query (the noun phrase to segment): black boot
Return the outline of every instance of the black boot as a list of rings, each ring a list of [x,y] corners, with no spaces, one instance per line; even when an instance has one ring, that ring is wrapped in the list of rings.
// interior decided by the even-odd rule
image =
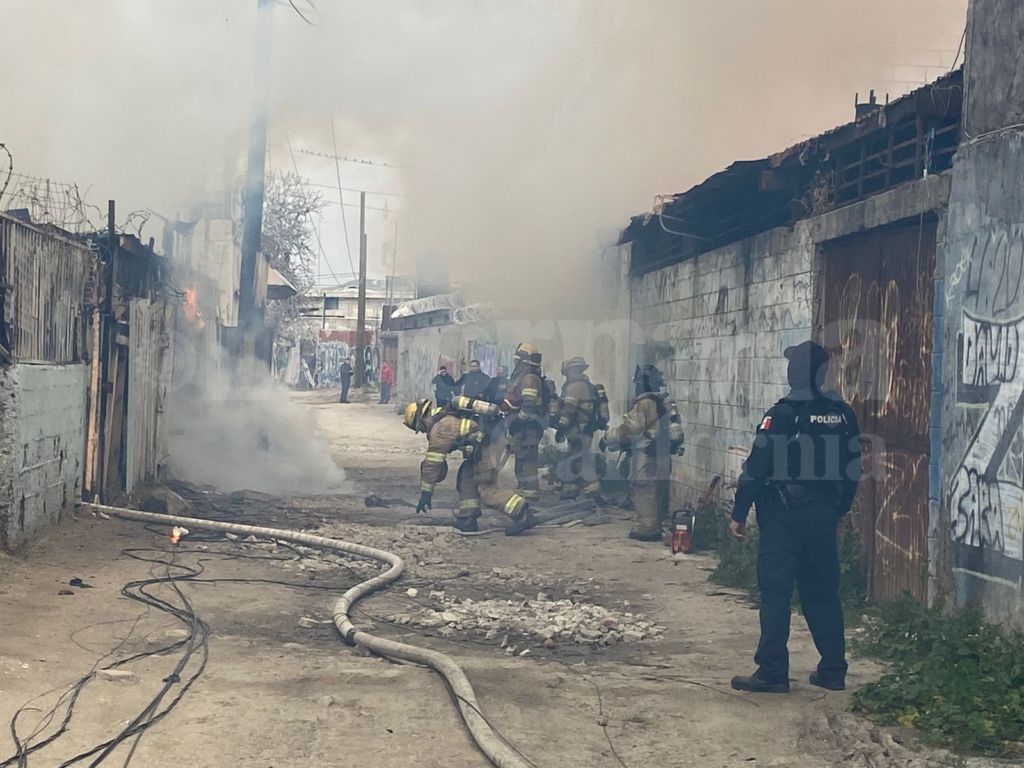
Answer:
[[[845,690],[845,681],[837,678],[833,679],[821,676],[817,671],[810,674],[809,681],[811,685],[833,691],[841,691]]]
[[[478,531],[478,517],[474,516],[470,517],[456,517],[453,526],[458,530],[464,533],[474,533]]]
[[[790,689],[788,680],[775,682],[763,679],[756,671],[752,676],[738,676],[733,678],[731,682],[731,686],[734,690],[759,693],[788,693]]]
[[[538,520],[528,506],[525,506],[522,511],[505,530],[506,536],[518,536],[538,524]]]

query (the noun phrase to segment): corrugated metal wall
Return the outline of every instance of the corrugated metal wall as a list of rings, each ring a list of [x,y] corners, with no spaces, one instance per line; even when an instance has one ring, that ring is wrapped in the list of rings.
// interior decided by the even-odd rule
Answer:
[[[15,359],[67,363],[82,359],[82,314],[85,285],[95,256],[87,248],[64,238],[44,232],[0,213],[0,278],[4,284],[3,318]]]
[[[130,328],[128,365],[127,454],[126,491],[130,493],[139,486],[158,478],[161,468],[166,466],[168,453],[167,438],[166,404],[173,363],[173,349],[170,342],[173,325],[172,307],[165,302],[135,299],[130,303]]]
[[[826,345],[842,344],[838,365],[832,365],[830,386],[840,392],[856,412],[863,435],[865,477],[855,502],[854,515],[865,542],[870,596],[876,603],[896,599],[906,590],[922,601],[927,598],[931,371],[934,275],[936,252],[936,223],[923,220],[907,226],[895,226],[825,245],[825,295]]]

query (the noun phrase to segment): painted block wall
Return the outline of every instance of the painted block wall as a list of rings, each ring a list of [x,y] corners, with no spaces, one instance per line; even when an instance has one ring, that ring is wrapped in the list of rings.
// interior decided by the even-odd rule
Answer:
[[[782,355],[784,348],[812,337],[812,298],[811,279],[814,245],[805,226],[792,230],[780,228],[637,278],[633,287],[633,321],[648,344],[667,351],[668,358],[655,362],[665,375],[669,390],[675,398],[683,421],[687,448],[684,456],[674,458],[672,493],[674,503],[684,503],[705,489],[712,476],[720,473],[727,484],[736,480],[762,414],[786,391],[786,362]]]
[[[945,247],[945,300],[942,419],[942,478],[940,510],[950,552],[950,567],[940,575],[942,586],[961,603],[984,608],[990,616],[1024,628],[1024,426],[1024,369],[1019,360],[1024,318],[1024,190],[1019,182],[1024,175],[1024,132],[1018,130],[995,135],[961,149],[955,165]]]
[[[0,372],[0,501],[0,548],[10,551],[22,547],[40,534],[46,527],[56,524],[64,513],[70,510],[80,495],[83,470],[86,415],[87,365],[68,366],[19,364]]]

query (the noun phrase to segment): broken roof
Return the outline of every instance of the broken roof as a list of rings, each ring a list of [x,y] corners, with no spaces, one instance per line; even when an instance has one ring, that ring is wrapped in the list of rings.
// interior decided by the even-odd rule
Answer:
[[[653,211],[633,217],[620,236],[620,244],[634,242],[632,270],[641,274],[780,226],[792,225],[795,221],[846,205],[915,178],[948,169],[959,139],[963,70],[959,69],[890,103],[881,104],[855,120],[769,156],[754,160],[738,161],[685,192],[660,198]]]

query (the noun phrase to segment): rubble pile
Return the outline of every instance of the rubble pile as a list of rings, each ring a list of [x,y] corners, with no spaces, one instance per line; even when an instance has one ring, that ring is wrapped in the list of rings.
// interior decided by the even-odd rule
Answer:
[[[526,640],[552,647],[558,640],[590,645],[611,645],[622,642],[637,642],[658,637],[665,631],[641,614],[626,613],[618,614],[595,604],[574,601],[569,599],[555,600],[541,592],[535,600],[475,600],[451,598],[436,590],[429,595],[440,610],[426,608],[414,614],[400,614],[390,617],[396,624],[427,628],[439,628],[441,634],[450,636],[457,631],[473,631],[489,640],[504,634],[502,645],[510,655]]]

